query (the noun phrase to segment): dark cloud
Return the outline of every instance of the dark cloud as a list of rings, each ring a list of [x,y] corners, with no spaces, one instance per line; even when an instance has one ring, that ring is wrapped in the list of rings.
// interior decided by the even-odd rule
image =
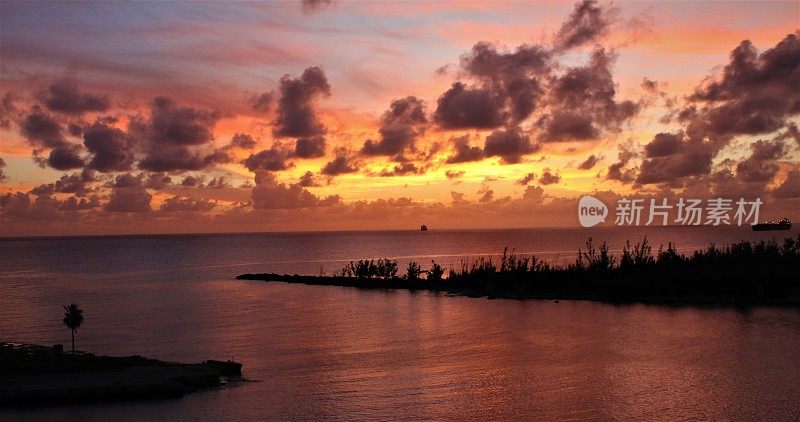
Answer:
[[[365,155],[401,156],[404,152],[415,149],[414,141],[424,133],[427,120],[424,101],[413,96],[393,100],[389,109],[383,115],[381,119],[380,136],[380,141],[366,140],[361,151]]]
[[[95,175],[93,171],[89,169],[85,169],[79,173],[73,173],[69,175],[62,175],[53,185],[55,192],[64,193],[72,193],[78,196],[85,196],[91,189],[88,184],[96,181]]]
[[[341,149],[336,151],[335,158],[323,167],[320,172],[325,175],[330,176],[336,176],[342,174],[358,172],[359,164],[347,150]]]
[[[461,170],[458,171],[454,170],[448,170],[444,173],[448,179],[457,179],[462,177],[465,173],[465,171]]]
[[[484,148],[484,153],[487,157],[496,156],[500,157],[503,163],[511,164],[520,162],[523,156],[529,154],[536,152],[540,149],[540,145],[532,144],[529,136],[525,134],[517,127],[505,129],[496,130],[486,137]]]
[[[316,158],[324,156],[326,147],[325,138],[321,136],[314,136],[316,137],[305,138],[301,138],[296,141],[295,150],[293,156],[300,158]]]
[[[25,216],[31,205],[31,199],[29,195],[21,192],[17,192],[13,194],[10,193],[0,196],[0,215],[4,219],[16,219]]]
[[[454,153],[446,159],[448,164],[478,161],[482,160],[484,157],[484,151],[479,147],[469,145],[470,138],[469,135],[465,135],[455,138],[450,138],[453,145]]]
[[[124,173],[116,176],[113,182],[111,182],[109,186],[113,188],[123,188],[136,187],[143,186],[142,177],[134,175],[130,173]]]
[[[134,154],[134,140],[126,132],[98,121],[87,128],[83,134],[84,140],[84,145],[92,155],[87,167],[93,169],[103,172],[122,171],[131,170],[135,159]]]
[[[88,125],[84,122],[71,122],[67,124],[67,133],[74,137],[81,137],[86,129]]]
[[[273,91],[269,91],[256,96],[251,99],[251,105],[254,110],[263,113],[269,113],[272,108],[274,101],[275,94]]]
[[[214,150],[203,157],[204,167],[216,164],[225,164],[233,162],[234,158],[229,152],[222,148],[223,149]]]
[[[311,187],[320,186],[318,179],[311,171],[307,171],[299,178],[298,185],[302,187]]]
[[[294,166],[294,164],[290,159],[293,152],[279,143],[275,143],[268,149],[251,155],[241,163],[252,172],[263,171],[278,171],[285,170]]]
[[[277,183],[275,177],[270,173],[261,171],[256,173],[255,181],[256,185],[252,191],[253,208],[258,209],[289,209],[306,208],[337,205],[341,203],[341,198],[337,195],[331,196],[321,199],[302,187],[298,184],[289,184]]]
[[[685,179],[675,186],[685,187],[683,194],[698,197],[709,196],[733,198],[748,197],[761,197],[766,191],[766,182],[748,182],[734,173],[727,169],[722,169],[708,174]]]
[[[453,204],[453,205],[466,204],[467,202],[464,198],[464,193],[453,191],[450,192],[450,193]]]
[[[493,200],[494,191],[490,189],[488,189],[482,191],[482,196],[477,200],[482,203],[489,202]]]
[[[519,46],[514,53],[499,53],[492,47],[484,43],[473,46],[472,55],[462,59],[462,66],[476,76],[483,77],[494,90],[505,96],[512,124],[516,124],[532,114],[543,92],[540,80],[550,73],[550,53],[538,46],[526,45]]]
[[[29,194],[21,192],[17,192],[0,196],[0,216],[3,220],[7,219],[11,220],[28,221],[43,221],[48,222],[64,219],[59,211],[62,202],[48,195],[43,195],[37,196],[32,200]]]
[[[800,170],[793,170],[789,171],[785,180],[778,187],[771,191],[771,196],[778,198],[800,198]]]
[[[180,185],[184,187],[203,187],[204,183],[205,177],[201,175],[200,176],[188,175],[181,181]]]
[[[18,98],[12,92],[6,92],[0,101],[0,128],[5,129],[10,129],[13,123],[19,118],[20,110],[16,107],[15,102]]]
[[[78,168],[82,168],[85,164],[84,160],[81,156],[81,150],[80,146],[71,144],[66,144],[54,148],[50,151],[49,156],[46,161],[48,165],[57,170],[69,170]]]
[[[165,97],[157,97],[152,104],[152,111],[150,127],[153,144],[158,147],[167,145],[186,146],[194,146],[206,144],[213,140],[213,128],[220,117],[220,113],[188,107],[178,106],[172,99]]]
[[[599,38],[607,34],[610,27],[617,17],[619,10],[611,5],[605,7],[598,5],[597,0],[585,0],[575,4],[575,8],[564,22],[556,35],[555,42],[555,48],[559,50],[566,50],[583,45],[596,42]]]
[[[257,142],[251,135],[242,133],[236,133],[232,138],[229,144],[228,143],[228,148],[237,148],[247,150],[253,149],[257,146]]]
[[[451,63],[447,63],[447,64],[441,66],[435,70],[434,74],[438,76],[445,76],[449,74],[453,65]]]
[[[787,151],[786,145],[781,141],[767,141],[759,140],[751,145],[751,155],[744,160],[739,162],[736,168],[736,177],[746,182],[756,182],[767,183],[771,181],[777,173],[779,169],[777,162],[778,159],[783,158]]]
[[[719,185],[733,192],[737,189],[762,190],[778,171],[777,157],[786,153],[782,140],[792,136],[792,122],[787,121],[789,117],[800,114],[800,44],[797,34],[790,34],[773,48],[759,54],[750,41],[744,41],[730,53],[730,62],[725,66],[721,76],[707,78],[687,99],[687,104],[677,114],[677,120],[685,125],[685,131],[674,134],[659,134],[645,148],[647,158],[642,164],[637,179],[638,183],[676,183],[688,176],[698,177],[711,174],[712,160],[735,136],[774,133],[785,126],[787,131],[778,135],[773,142],[759,141],[752,145],[753,150],[750,156],[736,165],[736,175],[728,171],[715,172],[713,176]]]
[[[517,182],[515,183],[523,186],[527,185],[536,178],[536,174],[531,172],[532,173],[528,173],[521,178],[516,181]]]
[[[68,79],[63,79],[52,84],[48,87],[47,92],[43,94],[42,101],[49,110],[66,114],[75,115],[80,115],[87,112],[105,112],[109,107],[109,101],[107,97],[84,93],[80,92],[75,81]]]
[[[22,120],[20,130],[22,134],[32,146],[36,146],[48,148],[63,146],[66,142],[63,135],[63,126],[54,118],[50,115],[37,108],[35,108]]]
[[[152,150],[138,163],[138,167],[143,170],[156,172],[179,171],[193,171],[200,170],[215,164],[221,164],[230,162],[231,157],[223,151],[216,151],[209,153],[205,153],[194,151],[186,147],[166,146],[157,151]]]
[[[512,124],[517,124],[531,115],[537,105],[539,98],[543,92],[539,82],[533,78],[517,79],[506,82],[506,94],[511,107]]]
[[[681,131],[677,133],[660,133],[656,134],[653,140],[645,146],[645,153],[647,158],[668,156],[677,153],[682,144],[684,135]]]
[[[674,182],[683,177],[704,175],[711,173],[712,160],[716,152],[715,146],[710,143],[686,138],[682,132],[673,134],[667,133],[657,134],[651,143],[644,147],[648,154],[652,153],[661,154],[656,156],[648,156],[642,163],[636,181],[642,184],[647,184],[665,182]],[[679,141],[675,147],[673,138],[677,138]]]
[[[629,162],[638,155],[634,149],[632,144],[624,145],[619,146],[618,161],[612,164],[608,167],[608,171],[606,175],[606,179],[611,180],[615,180],[624,183],[632,183],[636,178],[637,168],[626,168]]]
[[[585,141],[598,139],[600,135],[600,130],[595,127],[590,116],[582,113],[565,110],[558,110],[544,120],[540,121],[540,125],[544,124],[540,140],[544,142],[573,141]]]
[[[470,52],[461,57],[460,65],[466,75],[476,81],[476,85],[468,87],[465,83],[457,82],[439,98],[434,118],[440,127],[453,129],[464,128],[494,129],[507,124],[516,124],[530,116],[536,108],[544,91],[542,82],[551,71],[551,52],[538,45],[523,44],[512,52],[499,51],[495,45],[485,42],[478,42],[472,48]]]
[[[527,202],[542,203],[545,198],[544,190],[539,186],[528,186],[523,194],[523,200]]]
[[[797,144],[798,148],[800,148],[800,130],[797,125],[793,122],[789,122],[787,126],[786,131],[776,136],[775,140],[779,140],[781,141],[786,140],[790,138],[794,140]]]
[[[777,173],[779,169],[778,165],[771,161],[759,160],[755,160],[748,158],[738,164],[736,168],[736,176],[746,182],[763,182],[765,183],[771,181]]]
[[[579,169],[584,170],[589,170],[593,168],[598,162],[602,157],[594,155],[592,155],[588,156],[585,161],[582,162],[578,167]]]
[[[228,181],[224,176],[220,176],[214,177],[206,184],[206,187],[214,189],[221,189],[231,187],[231,185]]]
[[[280,98],[278,102],[277,115],[274,121],[273,135],[277,137],[310,137],[323,135],[326,129],[320,120],[314,107],[314,100],[322,96],[330,96],[330,86],[323,70],[319,67],[308,67],[300,78],[293,78],[289,75],[284,75],[281,79],[279,85]]]
[[[619,102],[616,99],[616,86],[610,68],[614,59],[613,55],[602,48],[594,49],[589,62],[586,66],[571,67],[554,81],[549,97],[552,108],[551,115],[545,116],[537,123],[543,130],[540,138],[544,141],[578,141],[598,139],[602,131],[619,132],[622,124],[636,115],[641,108],[639,104],[628,100]]]
[[[33,148],[31,158],[33,162],[41,168],[46,168],[48,164],[46,157],[42,157],[42,155],[45,150],[42,148]]]
[[[163,212],[206,212],[211,210],[216,207],[216,203],[206,199],[197,199],[190,197],[175,196],[164,201],[161,205],[160,210]]]
[[[652,80],[644,76],[641,86],[644,90],[651,94],[655,95],[659,94],[660,90],[659,83],[660,82]]]
[[[403,176],[407,175],[424,174],[426,169],[419,167],[413,163],[409,162],[405,162],[400,164],[399,164],[390,169],[384,169],[378,174],[382,177]]]
[[[749,40],[742,41],[730,54],[730,60],[723,70],[721,77],[710,77],[688,98],[689,104],[680,112],[679,121],[688,125],[686,130],[689,137],[697,139],[707,138],[721,148],[735,135],[753,135],[771,133],[787,125],[787,117],[800,114],[800,65],[800,36],[790,33],[774,47],[760,54]]]
[[[421,152],[414,157],[413,158],[419,161],[428,162],[434,159],[437,154],[438,153],[443,150],[444,143],[439,141],[435,141],[427,145],[428,147],[427,151]]]
[[[680,111],[677,106],[678,102],[677,96],[671,96],[667,93],[666,88],[664,83],[648,79],[644,76],[641,86],[647,95],[642,100],[642,105],[651,105],[660,99],[663,106],[668,110],[667,114],[659,118],[658,121],[663,124],[670,124],[675,117]]]
[[[116,177],[109,199],[105,206],[105,210],[109,212],[131,212],[135,213],[148,212],[151,210],[150,205],[152,195],[147,192],[140,178],[138,178],[129,173],[125,173]]]
[[[472,48],[470,52],[461,57],[461,65],[463,69],[473,76],[489,81],[497,82],[503,85],[507,85],[516,80],[523,79],[529,75],[537,75],[546,74],[550,69],[551,53],[544,48],[538,45],[525,44],[518,46],[514,52],[500,52],[495,45],[487,42],[478,42]]]
[[[784,157],[788,149],[786,145],[781,141],[769,141],[759,140],[754,143],[751,146],[752,153],[750,158],[757,160],[776,160]]]
[[[48,165],[58,170],[68,170],[83,167],[86,163],[81,155],[82,149],[80,145],[67,142],[63,135],[63,125],[52,116],[35,106],[26,117],[22,120],[20,130],[30,145],[34,147],[33,160],[43,167]],[[43,158],[40,154],[47,148],[51,148],[47,158]]]
[[[6,162],[0,156],[0,181],[4,180],[8,177],[7,176],[4,171],[4,169],[6,166]]]
[[[645,149],[648,157],[642,164],[636,181],[643,184],[660,183],[678,187],[683,186],[702,191],[708,191],[715,194],[736,195],[760,195],[766,190],[766,186],[772,181],[779,170],[778,160],[784,157],[788,150],[783,141],[778,140],[768,141],[760,140],[751,144],[751,154],[737,163],[729,159],[722,163],[728,168],[712,173],[712,160],[717,151],[718,146],[708,141],[700,141],[686,137],[684,133],[680,132],[676,134],[659,134]],[[735,175],[729,168],[735,164]],[[655,143],[655,147],[647,148]]]
[[[31,189],[28,193],[32,195],[39,196],[48,196],[52,195],[55,191],[54,184],[42,184],[35,187]]]
[[[140,169],[157,172],[199,170],[212,165],[230,162],[231,157],[224,148],[217,150],[209,150],[209,146],[213,139],[213,128],[220,117],[220,113],[176,105],[172,99],[158,96],[152,103],[150,120],[135,118],[129,124],[128,133],[142,144],[146,154],[137,165]]]
[[[544,185],[556,184],[561,181],[561,177],[559,174],[552,172],[549,168],[545,168],[540,178],[539,176],[538,183]]]
[[[145,188],[160,190],[166,187],[172,186],[172,181],[171,177],[167,174],[162,172],[156,173],[151,173],[146,177],[145,182]]]
[[[100,207],[99,197],[97,195],[93,195],[87,199],[88,198],[78,198],[74,196],[70,197],[58,206],[58,211],[73,212],[96,209]]]
[[[469,88],[463,83],[455,81],[450,88],[437,99],[437,108],[434,114],[434,119],[439,126],[446,129],[461,129],[465,128],[488,129],[494,129],[504,124],[506,118],[503,108],[503,99],[498,96],[489,88],[483,88],[479,87]]]

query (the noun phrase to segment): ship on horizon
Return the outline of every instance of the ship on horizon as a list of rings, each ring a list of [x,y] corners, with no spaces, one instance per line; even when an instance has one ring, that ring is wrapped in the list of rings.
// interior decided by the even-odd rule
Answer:
[[[769,221],[764,223],[760,223],[752,225],[752,231],[761,231],[784,230],[789,230],[792,225],[788,218],[784,218],[777,222],[778,223]]]

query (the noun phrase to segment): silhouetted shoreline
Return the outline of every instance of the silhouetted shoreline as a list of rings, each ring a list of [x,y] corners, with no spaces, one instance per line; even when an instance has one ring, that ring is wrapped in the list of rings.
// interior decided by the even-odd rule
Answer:
[[[670,243],[666,248],[660,247],[655,254],[645,238],[634,246],[627,242],[620,256],[613,256],[604,242],[597,248],[591,239],[578,252],[575,262],[566,266],[551,265],[534,257],[519,257],[506,249],[497,264],[490,257],[462,262],[460,268],[447,271],[433,261],[430,270],[422,270],[418,263],[410,262],[406,275],[398,276],[397,261],[385,259],[352,262],[342,270],[341,275],[327,276],[310,276],[266,273],[238,275],[237,279],[353,287],[365,289],[392,289],[425,290],[472,297],[564,300],[590,300],[620,303],[633,302],[671,304],[752,305],[800,306],[800,237],[784,239],[782,244],[773,241],[752,243],[744,241],[721,247],[713,246],[683,256]]]
[[[225,362],[210,360],[196,364],[188,364],[167,362],[136,356],[121,357],[99,356],[87,353],[71,354],[49,347],[25,344],[0,343],[0,407],[31,407],[49,405],[97,403],[138,400],[178,398],[192,391],[219,386],[229,379],[240,379],[241,364],[229,361]]]

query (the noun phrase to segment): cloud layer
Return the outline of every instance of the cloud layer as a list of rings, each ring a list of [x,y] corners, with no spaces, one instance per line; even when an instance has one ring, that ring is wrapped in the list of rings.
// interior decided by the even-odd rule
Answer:
[[[563,13],[563,20],[518,36],[476,30],[454,45],[440,44],[447,56],[430,58],[419,68],[405,62],[423,49],[406,47],[430,46],[430,31],[396,31],[381,27],[378,42],[363,30],[350,32],[364,43],[333,47],[324,53],[298,41],[290,50],[261,38],[254,49],[272,56],[260,61],[246,47],[252,40],[226,46],[231,50],[245,49],[241,56],[218,52],[253,78],[239,87],[236,77],[207,84],[208,90],[192,88],[162,74],[151,74],[153,83],[128,86],[121,82],[141,71],[133,58],[122,58],[127,67],[99,60],[80,66],[23,73],[20,49],[4,49],[4,83],[0,106],[4,145],[0,166],[2,222],[30,228],[45,222],[83,224],[135,221],[135,225],[189,218],[222,224],[256,224],[266,216],[291,227],[290,214],[311,225],[330,217],[344,225],[347,218],[377,219],[388,216],[443,219],[449,214],[470,222],[469,212],[510,218],[533,204],[552,215],[564,215],[575,196],[584,191],[610,188],[631,195],[671,194],[763,196],[774,209],[797,209],[800,142],[800,37],[797,32],[785,34],[766,45],[742,38],[730,43],[728,56],[697,71],[684,92],[646,74],[648,67],[630,63],[648,55],[628,46],[629,7],[584,0]],[[316,34],[323,20],[352,5],[307,1],[293,12],[305,21],[293,31]],[[49,57],[59,51],[32,50],[27,57]],[[332,64],[331,54],[347,56],[349,66]],[[206,57],[204,69],[229,63]],[[326,28],[332,38],[347,32],[345,28]],[[367,95],[371,102],[345,103]]]

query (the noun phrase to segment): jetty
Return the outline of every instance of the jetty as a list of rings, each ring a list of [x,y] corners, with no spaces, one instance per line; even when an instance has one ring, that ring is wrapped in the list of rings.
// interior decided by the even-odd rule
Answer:
[[[506,249],[500,258],[485,257],[470,261],[462,260],[461,265],[447,271],[434,261],[429,269],[423,269],[419,263],[409,261],[406,275],[398,275],[398,261],[391,259],[369,259],[352,262],[344,267],[340,274],[315,276],[311,275],[264,273],[240,274],[236,279],[349,287],[364,289],[403,289],[415,291],[424,290],[460,296],[515,299],[586,300],[621,303],[698,304],[745,306],[753,305],[800,306],[800,238],[786,238],[781,244],[774,240],[754,242],[744,241],[721,247],[714,245],[687,255],[679,254],[672,243],[654,252],[645,238],[634,246],[627,242],[620,256],[613,256],[604,242],[598,248],[590,237],[584,250],[579,248],[575,262],[562,265],[545,262],[535,256],[521,257]]]
[[[241,364],[233,361],[207,360],[201,363],[187,364],[161,361],[138,356],[117,357],[113,356],[102,356],[81,352],[75,353],[63,352],[59,344],[52,347],[15,343],[0,343],[0,407],[26,407],[69,404],[104,403],[119,401],[180,398],[185,394],[202,389],[224,386],[230,381],[241,380]]]

